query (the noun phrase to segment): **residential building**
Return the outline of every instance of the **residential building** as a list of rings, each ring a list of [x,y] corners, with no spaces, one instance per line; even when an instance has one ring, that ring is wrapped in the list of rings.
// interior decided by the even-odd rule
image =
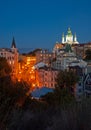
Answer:
[[[85,70],[85,69],[78,66],[69,66],[69,70],[74,71],[72,72],[76,72],[74,73],[78,76],[79,80],[75,85],[73,88],[74,94],[75,97],[77,101],[81,101],[81,100],[83,96],[84,90],[83,81],[85,73],[84,74]]]
[[[55,56],[55,54],[46,49],[42,49],[36,53],[36,63],[42,62],[46,64],[47,65],[49,65],[51,61]]]
[[[91,94],[91,72],[89,73],[88,74],[84,76],[84,83],[83,81],[84,89],[84,94],[89,97]]]
[[[64,48],[59,50],[59,52],[57,53],[55,61],[52,62],[51,66],[56,69],[61,70],[69,69],[67,68],[70,66],[78,66],[82,68],[86,68],[87,67],[87,63],[77,56],[73,51],[70,44],[65,44],[65,47]]]
[[[12,43],[11,48],[0,48],[0,57],[5,57],[7,61],[10,65],[12,69],[12,73],[15,77],[17,74],[18,60],[18,54],[19,56],[18,49],[17,50],[16,46],[15,42],[14,37]]]
[[[56,45],[55,43],[53,50],[53,54],[54,52],[56,56],[57,54],[59,51],[59,50],[64,48],[66,44],[70,44],[73,51],[76,55],[83,59],[85,58],[85,54],[86,50],[90,49],[91,51],[91,42],[85,43],[80,43],[77,41],[77,37],[75,33],[74,35],[74,37],[70,28],[68,28],[67,33],[67,35],[64,35],[64,32],[62,36],[62,41],[60,42],[56,42]]]
[[[45,67],[41,67],[35,70],[36,72],[36,84],[38,87],[42,87],[45,86],[49,88],[55,88],[55,84],[56,84],[55,78],[56,78],[59,71],[50,67],[44,66]]]
[[[76,55],[72,49],[72,46],[71,45],[66,43],[64,47],[61,49],[60,48],[58,53],[57,53],[55,61],[53,61],[51,65],[53,69],[54,68],[58,70],[65,70],[69,71],[70,70],[74,71],[79,78],[79,82],[74,85],[76,86],[73,86],[74,90],[73,91],[75,96],[78,101],[82,99],[81,98],[83,94],[83,78],[86,73],[87,75],[87,62],[86,62]]]

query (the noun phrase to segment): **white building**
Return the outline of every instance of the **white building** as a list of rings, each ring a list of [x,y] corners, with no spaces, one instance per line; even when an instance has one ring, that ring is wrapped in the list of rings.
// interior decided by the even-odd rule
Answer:
[[[58,51],[64,47],[65,47],[66,44],[69,44],[73,46],[79,46],[79,41],[78,43],[76,33],[73,35],[70,29],[71,28],[68,28],[67,33],[65,36],[63,32],[62,37],[62,41],[60,42],[57,41],[53,49],[53,53],[56,53],[54,54],[58,53]]]
[[[56,69],[60,70],[64,70],[69,68],[69,66],[78,66],[82,68],[86,68],[87,67],[87,63],[78,57],[77,58],[76,54],[72,51],[71,46],[70,44],[66,44],[64,48],[59,50],[59,51],[56,56],[56,60],[54,62],[53,61],[51,66]],[[84,73],[87,73],[87,69],[85,70],[86,72]]]
[[[77,37],[75,33],[74,37],[69,27],[67,33],[67,34],[65,37],[63,32],[62,38],[62,42],[63,44],[68,43],[72,45],[73,44],[79,44],[78,40],[77,42]]]
[[[61,49],[60,48],[56,56],[56,60],[54,62],[53,61],[51,66],[56,69],[59,70],[68,70],[68,72],[70,68],[71,69],[75,72],[77,72],[76,74],[78,75],[80,79],[78,83],[76,84],[74,88],[75,88],[74,90],[74,94],[77,100],[79,101],[81,98],[83,94],[83,77],[87,72],[87,62],[83,61],[81,58],[77,57],[75,53],[72,51],[71,46],[71,45],[66,43],[64,47]]]

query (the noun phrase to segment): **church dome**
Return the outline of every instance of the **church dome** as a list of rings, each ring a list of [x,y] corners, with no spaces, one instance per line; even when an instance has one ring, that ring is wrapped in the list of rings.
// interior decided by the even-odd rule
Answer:
[[[68,36],[72,36],[72,33],[69,27],[67,33]]]

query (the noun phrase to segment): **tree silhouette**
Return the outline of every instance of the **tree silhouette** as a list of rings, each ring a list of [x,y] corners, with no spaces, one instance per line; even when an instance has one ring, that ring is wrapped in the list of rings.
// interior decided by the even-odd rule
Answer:
[[[91,50],[89,49],[85,51],[85,58],[83,59],[87,60],[91,60]]]
[[[61,70],[58,74],[56,80],[57,85],[56,83],[57,88],[56,86],[56,88],[62,89],[63,88],[67,88],[65,89],[71,90],[72,86],[73,88],[74,86],[78,81],[79,80],[78,76],[74,73],[76,72],[70,71],[64,70],[66,71]]]
[[[11,72],[11,68],[6,59],[2,57],[0,57],[0,77],[3,77],[9,75]]]

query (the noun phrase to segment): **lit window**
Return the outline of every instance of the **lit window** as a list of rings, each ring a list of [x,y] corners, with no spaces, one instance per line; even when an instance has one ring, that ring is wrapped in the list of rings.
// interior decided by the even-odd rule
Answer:
[[[11,64],[11,60],[9,63]]]

